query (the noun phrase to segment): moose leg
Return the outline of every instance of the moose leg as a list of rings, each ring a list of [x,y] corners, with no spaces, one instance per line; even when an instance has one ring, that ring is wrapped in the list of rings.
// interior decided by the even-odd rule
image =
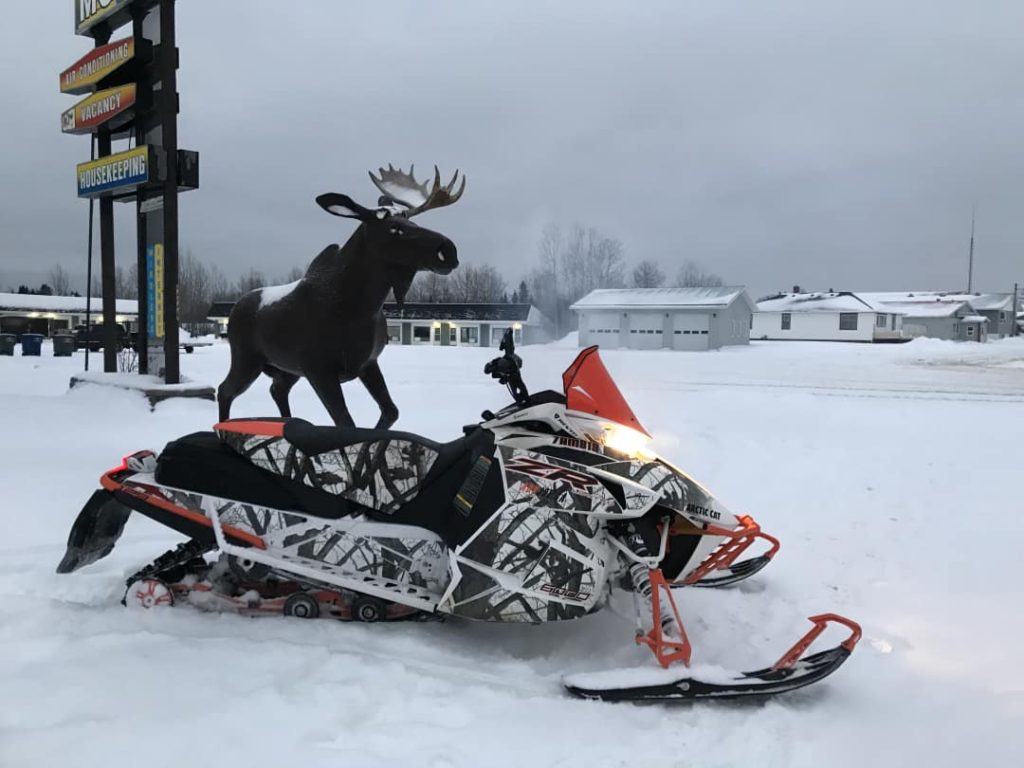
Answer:
[[[307,379],[335,424],[340,427],[355,427],[354,422],[349,414],[339,380],[336,375],[307,375]]]
[[[398,420],[399,412],[389,393],[381,371],[376,360],[372,360],[360,371],[359,378],[380,408],[381,415],[376,425],[376,429],[388,429]]]
[[[260,361],[255,358],[250,358],[233,352],[230,370],[223,382],[219,386],[217,395],[220,421],[225,421],[230,418],[230,410],[233,400],[249,388],[261,372],[262,366]]]
[[[286,418],[291,417],[289,401],[288,396],[291,389],[297,381],[299,377],[291,373],[277,369],[272,369],[268,372],[273,380],[270,390],[271,395],[279,410],[281,416]]]

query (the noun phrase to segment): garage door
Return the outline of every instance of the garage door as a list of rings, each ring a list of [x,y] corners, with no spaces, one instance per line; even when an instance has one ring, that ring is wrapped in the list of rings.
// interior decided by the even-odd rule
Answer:
[[[603,347],[616,348],[620,346],[620,316],[618,312],[608,313],[588,313],[585,317],[586,338],[581,341],[586,346],[597,344]]]
[[[677,350],[705,350],[709,348],[709,336],[710,318],[708,314],[694,313],[679,313],[673,317],[673,348]]]
[[[629,334],[628,347],[635,349],[660,349],[663,345],[663,339],[664,319],[662,313],[631,313],[629,319]]]

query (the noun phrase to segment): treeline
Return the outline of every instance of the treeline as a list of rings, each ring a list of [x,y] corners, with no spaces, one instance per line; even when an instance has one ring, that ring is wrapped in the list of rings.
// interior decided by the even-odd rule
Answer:
[[[603,288],[643,288],[723,286],[722,276],[706,270],[697,261],[685,260],[671,279],[656,261],[647,259],[629,266],[622,242],[594,228],[577,224],[567,228],[551,223],[542,230],[535,264],[510,291],[505,279],[494,266],[462,263],[453,273],[444,276],[429,272],[419,272],[406,294],[405,302],[444,303],[531,303],[546,317],[552,333],[559,337],[577,327],[577,317],[568,307],[593,290]],[[231,282],[217,265],[209,265],[187,249],[179,262],[179,319],[185,327],[205,324],[212,303],[219,301],[233,301],[251,290],[296,281],[304,275],[304,269],[296,266],[283,275],[271,276],[252,268]],[[57,264],[47,275],[47,282],[35,289],[22,285],[17,292],[53,295],[78,295],[64,268]],[[137,299],[137,266],[133,263],[126,269],[116,267],[114,279],[117,298]],[[96,298],[102,294],[99,276],[93,276],[92,294]]]

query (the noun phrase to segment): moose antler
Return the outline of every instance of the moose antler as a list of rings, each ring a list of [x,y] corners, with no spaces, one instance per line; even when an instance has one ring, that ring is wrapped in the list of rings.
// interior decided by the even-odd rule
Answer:
[[[450,205],[459,200],[464,191],[466,180],[463,174],[458,191],[453,191],[460,175],[457,169],[448,185],[442,185],[440,173],[435,164],[434,169],[435,173],[432,187],[428,191],[427,182],[417,182],[414,176],[414,166],[410,165],[409,173],[393,168],[390,163],[387,169],[379,168],[379,178],[369,173],[371,180],[378,189],[391,200],[408,208],[403,215],[409,218],[425,211]]]

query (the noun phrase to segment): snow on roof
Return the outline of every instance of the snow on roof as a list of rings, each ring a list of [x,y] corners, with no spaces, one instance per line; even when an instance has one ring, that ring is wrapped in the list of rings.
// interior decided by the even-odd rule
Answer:
[[[758,302],[756,309],[760,312],[873,312],[876,308],[859,296],[850,292],[815,292],[813,293],[795,293],[781,294]]]
[[[934,299],[916,301],[912,300],[900,301],[872,301],[878,308],[896,314],[902,314],[908,317],[949,317],[961,311],[975,312],[970,305],[962,301]]]
[[[601,289],[594,290],[569,307],[574,310],[597,308],[610,308],[623,309],[643,307],[650,308],[694,307],[722,307],[730,305],[734,300],[745,293],[743,286],[722,286],[716,287]]]
[[[963,303],[969,303],[974,310],[980,311],[1003,310],[1010,309],[1012,302],[1012,293],[967,293],[947,291],[908,291],[906,292],[874,292],[857,294],[873,302],[884,303],[901,303],[910,302],[914,303],[934,301],[938,300]]]
[[[984,316],[973,314],[975,315],[967,315],[960,319],[964,322],[980,322],[987,323],[988,319]]]
[[[48,312],[86,312],[86,297],[56,296],[10,293],[0,293],[0,310]],[[137,300],[121,299],[116,299],[116,312],[120,314],[138,314],[138,308]],[[102,311],[102,298],[92,297],[91,301],[92,311],[97,313]]]

